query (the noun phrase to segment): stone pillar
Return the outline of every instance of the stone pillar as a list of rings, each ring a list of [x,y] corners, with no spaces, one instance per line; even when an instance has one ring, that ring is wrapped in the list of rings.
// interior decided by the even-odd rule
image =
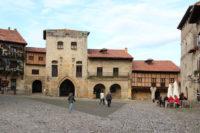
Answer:
[[[155,98],[155,93],[157,89],[156,87],[151,87],[150,89],[151,93],[151,97],[153,101]]]

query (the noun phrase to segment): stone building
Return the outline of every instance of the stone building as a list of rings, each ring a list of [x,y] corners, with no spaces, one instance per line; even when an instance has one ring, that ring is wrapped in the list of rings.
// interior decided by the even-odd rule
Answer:
[[[166,95],[167,97],[167,89],[169,86],[169,84],[173,84],[176,80],[177,83],[179,83],[179,78],[180,68],[170,61],[155,61],[152,59],[148,59],[146,60],[134,60],[132,66],[132,99],[140,99],[144,100],[157,99],[161,96],[165,97]]]
[[[45,69],[46,59],[46,49],[44,48],[38,48],[30,47],[26,47],[26,60],[24,70],[25,71],[24,75],[24,79],[25,81],[24,86],[26,94],[39,93],[46,93],[44,92],[45,84],[45,79],[46,73]]]
[[[7,29],[0,29],[0,90],[14,90],[23,91],[24,89],[24,82],[23,78],[24,72],[24,67],[25,47],[27,44],[26,42],[16,29],[12,30],[9,28]]]
[[[133,57],[132,56],[128,54],[127,49],[123,50],[113,50],[107,49],[103,48],[105,49],[88,49],[88,89],[89,97],[92,98],[99,98],[99,93],[103,90],[106,94],[110,91],[113,97],[113,98],[124,99],[131,98],[131,77],[132,61]]]
[[[187,10],[179,24],[177,28],[182,31],[181,32],[181,80],[181,91],[185,93],[185,95],[187,95],[189,100],[196,100],[198,90],[200,93],[200,84],[199,80],[200,72],[200,53],[199,49],[200,45],[200,2],[198,2],[193,5],[189,6]]]

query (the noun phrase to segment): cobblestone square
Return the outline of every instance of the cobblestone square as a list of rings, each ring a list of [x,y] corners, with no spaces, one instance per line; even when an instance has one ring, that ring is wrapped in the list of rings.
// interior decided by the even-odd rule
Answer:
[[[171,108],[166,108],[168,109],[158,107],[156,104],[149,101],[137,101],[113,100],[111,109],[102,105],[98,105],[99,100],[79,99],[74,103],[73,110],[70,114],[68,111],[68,106],[67,99],[65,98],[26,96],[0,95],[0,133],[48,133],[52,132],[61,133],[132,133],[136,132],[143,133],[160,133],[164,132],[199,133],[200,131],[200,108],[181,108],[177,109]]]

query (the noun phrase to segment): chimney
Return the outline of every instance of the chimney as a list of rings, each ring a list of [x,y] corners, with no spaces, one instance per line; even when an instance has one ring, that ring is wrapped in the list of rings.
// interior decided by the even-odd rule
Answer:
[[[16,27],[15,29],[14,27],[14,31],[17,31]]]
[[[125,53],[128,53],[128,48],[125,48]]]
[[[8,27],[8,30],[10,30],[10,27]]]

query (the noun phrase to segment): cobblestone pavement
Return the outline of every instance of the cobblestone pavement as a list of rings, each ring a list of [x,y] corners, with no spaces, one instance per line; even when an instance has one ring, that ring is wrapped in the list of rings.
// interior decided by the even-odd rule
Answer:
[[[75,103],[73,107],[77,106],[70,114],[64,104],[57,104],[60,98],[51,98],[43,100],[43,98],[29,98],[20,96],[12,96],[0,95],[0,133],[68,133],[136,133],[160,133],[164,132],[191,133],[200,133],[200,108],[185,109],[181,108],[177,109],[169,108],[161,108],[152,103],[148,101],[133,101],[113,102],[113,105],[111,108],[107,108],[103,106],[99,106],[97,101],[93,100],[89,100],[79,99],[80,103]],[[111,109],[107,115],[103,117],[97,113],[95,116],[95,111],[89,111],[91,107],[96,108],[103,110]],[[86,107],[88,107],[88,109],[83,108],[83,112],[78,106],[80,105]],[[115,107],[114,105],[119,105],[117,104],[121,105]],[[54,100],[57,102],[52,102]],[[50,102],[46,102],[49,100]]]

